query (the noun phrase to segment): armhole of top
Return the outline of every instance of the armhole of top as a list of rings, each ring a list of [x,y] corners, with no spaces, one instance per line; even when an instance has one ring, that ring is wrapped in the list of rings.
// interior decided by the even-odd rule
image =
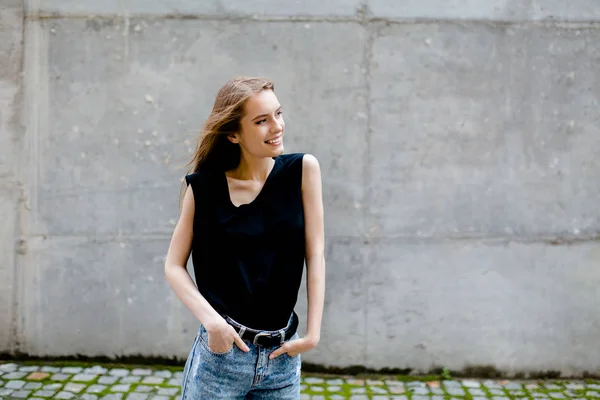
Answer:
[[[299,188],[300,192],[302,192],[303,182],[304,170],[304,166],[303,162],[305,154],[306,153],[301,153],[298,158],[299,160],[300,167],[299,168]]]

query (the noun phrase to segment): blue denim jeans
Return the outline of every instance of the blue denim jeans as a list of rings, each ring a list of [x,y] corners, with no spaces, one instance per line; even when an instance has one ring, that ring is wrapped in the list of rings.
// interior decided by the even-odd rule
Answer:
[[[245,399],[260,400],[298,400],[300,396],[300,385],[301,355],[291,357],[285,353],[272,360],[268,358],[269,354],[280,346],[270,347],[257,346],[248,340],[244,341],[251,350],[247,353],[239,349],[235,343],[227,353],[215,353],[208,347],[208,333],[204,327],[200,326],[184,368],[182,382],[181,400],[211,400],[220,399],[241,400]],[[298,338],[297,333],[285,341]]]

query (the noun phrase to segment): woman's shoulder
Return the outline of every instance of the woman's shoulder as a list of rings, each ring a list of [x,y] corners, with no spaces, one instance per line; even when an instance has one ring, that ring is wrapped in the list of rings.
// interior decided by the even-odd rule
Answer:
[[[207,166],[200,165],[194,172],[189,173],[184,177],[188,185],[192,185],[195,186],[199,184],[208,184],[213,181],[216,175],[214,169]]]
[[[291,166],[299,164],[301,165],[302,164],[302,160],[305,155],[305,153],[286,153],[288,154],[283,154],[279,156],[278,155],[278,159],[282,164],[284,166]]]

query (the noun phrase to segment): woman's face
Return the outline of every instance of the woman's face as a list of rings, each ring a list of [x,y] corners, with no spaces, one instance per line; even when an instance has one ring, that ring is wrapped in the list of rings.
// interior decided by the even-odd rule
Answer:
[[[243,152],[256,157],[274,157],[282,154],[284,149],[283,144],[284,129],[285,125],[280,105],[277,98],[272,90],[263,90],[249,98],[245,104],[245,115],[241,120],[241,131],[229,137],[232,142],[240,145]]]

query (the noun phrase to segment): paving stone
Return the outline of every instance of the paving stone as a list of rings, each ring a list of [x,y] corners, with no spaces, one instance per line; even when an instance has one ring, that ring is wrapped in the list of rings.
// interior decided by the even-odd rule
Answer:
[[[399,381],[395,380],[384,380],[385,384],[389,386],[404,386],[404,382]]]
[[[408,400],[408,397],[404,396],[392,396],[392,400]]]
[[[126,400],[144,400],[148,399],[149,395],[148,394],[138,393],[130,393],[126,398]]]
[[[473,400],[488,400],[488,398],[486,397],[482,397],[476,396],[478,397],[473,397]]]
[[[159,388],[158,391],[158,395],[171,396],[172,396],[176,395],[179,391],[179,389],[177,388]]]
[[[181,384],[181,380],[176,378],[172,378],[174,379],[170,379],[167,383],[167,385],[172,386],[180,386]]]
[[[500,389],[488,389],[488,390],[492,395],[499,396],[505,396],[506,394],[506,392]]]
[[[495,396],[491,398],[494,400],[510,400],[510,398],[509,397],[501,396]]]
[[[564,394],[559,392],[552,392],[548,393],[551,398],[556,399],[562,399],[566,398]]]
[[[152,370],[148,369],[135,369],[131,371],[132,375],[137,376],[148,376],[152,374]]]
[[[450,380],[445,380],[447,381],[443,381],[443,385],[448,388],[458,388],[462,386],[461,383],[461,382]]]
[[[471,388],[467,391],[473,396],[486,396],[486,392],[481,389],[473,388]]]
[[[573,383],[573,382],[565,385],[566,388],[572,390],[581,390],[585,389],[585,385],[582,383]]]
[[[444,400],[444,396],[433,396],[429,399],[434,400]]]
[[[153,375],[154,376],[167,379],[167,378],[171,378],[173,375],[174,374],[170,371],[166,370],[161,370],[159,371],[155,371]]]
[[[590,397],[590,396],[595,397],[600,397],[600,392],[592,391],[587,391],[585,394],[585,396]]]
[[[127,384],[120,384],[112,387],[110,389],[111,392],[129,392],[131,389],[131,385]]]
[[[61,370],[62,373],[69,374],[78,374],[82,372],[83,370],[83,368],[79,367],[63,367]]]
[[[546,388],[548,390],[559,390],[563,389],[563,387],[553,383],[547,383],[549,384],[544,384],[544,388]]]
[[[457,387],[450,387],[446,389],[447,393],[451,394],[449,395],[460,396],[465,396],[465,390],[461,388]]]
[[[181,371],[179,372],[175,372],[173,376],[174,378],[181,379],[183,376],[183,372]]]
[[[549,398],[549,395],[545,394],[546,393],[535,392],[530,394],[532,395],[531,396],[535,398]]]
[[[125,377],[129,375],[129,370],[125,369],[121,369],[115,368],[116,369],[112,369],[109,371],[109,375],[114,376]]]
[[[20,373],[21,372],[31,372],[38,371],[40,367],[38,366],[23,366],[19,368]]]
[[[45,372],[37,372],[37,371],[29,374],[25,379],[30,380],[37,380],[37,381],[46,379],[47,378],[51,375],[50,374]]]
[[[40,371],[43,372],[53,373],[57,373],[61,371],[61,368],[49,366],[43,366]]]
[[[5,384],[5,388],[8,389],[21,389],[26,383],[25,381],[19,380],[11,380],[13,381],[9,381]]]
[[[479,381],[469,380],[464,380],[463,382],[462,380],[462,385],[468,388],[479,388],[481,387],[481,383]]]
[[[511,390],[512,389],[523,389],[523,385],[521,383],[513,382],[509,382],[508,384],[504,385],[504,388],[507,389]]]
[[[155,395],[151,397],[150,400],[170,400],[170,397],[166,396],[159,395]]]
[[[431,392],[428,390],[430,389],[417,387],[418,388],[414,388],[410,391],[415,395],[427,395]]]
[[[52,384],[48,384],[43,386],[43,389],[46,390],[57,390],[59,389],[64,385],[60,383],[54,383]]]
[[[135,390],[135,392],[143,393],[147,393],[153,391],[154,388],[152,386],[140,385]]]
[[[109,370],[99,365],[97,365],[90,368],[86,368],[83,372],[84,374],[88,374],[103,375],[107,373],[108,371]]]
[[[361,395],[352,395],[350,398],[350,400],[369,400],[368,397],[369,396]]]
[[[8,363],[6,364],[0,364],[0,371],[6,372],[10,372],[17,371],[18,367],[18,365],[13,363]]]
[[[358,386],[363,386],[365,385],[365,381],[362,379],[348,379],[346,384]],[[309,379],[311,378],[306,378]]]
[[[29,398],[29,400],[45,400],[42,398],[34,397],[30,397],[32,398]]]
[[[0,389],[0,396],[7,396],[14,392],[14,390],[12,389],[2,388],[4,389]]]
[[[311,391],[316,392],[323,392],[324,390],[324,388],[320,386],[311,386],[310,389]]]
[[[162,378],[151,376],[146,376],[142,381],[142,383],[148,384],[152,384],[157,385],[161,384],[164,382],[164,378]]]
[[[11,395],[11,397],[16,398],[26,398],[30,395],[32,391],[30,390],[17,390],[19,391],[14,391]]]
[[[315,377],[309,377],[305,379],[305,382],[309,384],[320,384],[324,383],[324,379]]]
[[[346,396],[339,395],[335,394],[331,395],[329,397],[330,400],[345,400],[346,398]]]
[[[39,389],[43,387],[42,383],[38,382],[29,382],[22,388],[25,389]]]
[[[429,396],[417,395],[416,396],[412,396],[411,400],[430,400]]]
[[[97,400],[98,398],[98,396],[97,395],[89,394],[84,394],[79,398],[82,400]]]
[[[373,380],[367,379],[366,384],[369,386],[379,386],[384,384],[383,381],[379,380]]]
[[[64,388],[63,390],[68,391],[75,393],[78,393],[82,391],[82,390],[87,386],[83,384],[71,383],[67,383]]]
[[[366,393],[366,388],[364,387],[359,387],[355,388],[351,388],[350,391],[353,394],[362,394]]]
[[[483,382],[483,384],[484,386],[489,389],[498,389],[502,388],[502,385],[501,385],[497,382],[489,380],[487,380]]]
[[[129,376],[121,378],[120,383],[137,383],[141,381],[142,377],[140,376]]]
[[[89,382],[97,378],[97,376],[96,375],[84,374],[78,374],[74,376],[73,377],[71,380],[77,382]]]
[[[341,379],[330,379],[326,380],[326,382],[328,385],[343,385],[344,383],[345,382]]]
[[[98,379],[97,383],[101,384],[110,385],[114,384],[120,378],[116,376],[102,376]]]
[[[429,389],[433,394],[438,395],[445,395],[445,391],[440,388],[431,388]]]
[[[375,386],[371,386],[370,388],[371,392],[378,394],[387,394],[390,392],[384,388]]]
[[[406,392],[406,390],[404,387],[394,386],[389,386],[389,391],[394,394],[401,394]]]
[[[313,395],[311,399],[314,400],[325,400],[325,397],[321,395]]]
[[[327,386],[326,389],[329,392],[339,392],[342,388],[339,386]]]
[[[61,373],[58,373],[51,376],[50,379],[54,381],[64,381],[69,379],[72,375],[69,375]]]
[[[591,389],[595,389],[600,390],[600,384],[596,384],[592,383],[587,385],[587,388]]]
[[[37,397],[48,398],[53,397],[56,393],[56,391],[45,390],[41,390],[34,393],[35,396]]]
[[[301,394],[300,399],[303,400],[310,400],[310,395],[306,394]]]
[[[86,392],[89,393],[100,393],[104,391],[107,387],[106,385],[95,384],[88,387]]]
[[[427,384],[423,382],[417,381],[411,381],[413,382],[408,382],[406,385],[407,388],[426,387],[427,387]]]
[[[123,394],[121,393],[116,393],[112,394],[108,394],[102,397],[103,400],[120,400],[123,398]]]
[[[61,392],[60,392],[53,398],[58,399],[70,399],[76,396],[75,395],[74,393],[68,392],[63,391]]]
[[[25,372],[11,372],[9,373],[4,375],[3,378],[3,379],[7,380],[16,379],[20,379],[26,376],[28,374]]]

